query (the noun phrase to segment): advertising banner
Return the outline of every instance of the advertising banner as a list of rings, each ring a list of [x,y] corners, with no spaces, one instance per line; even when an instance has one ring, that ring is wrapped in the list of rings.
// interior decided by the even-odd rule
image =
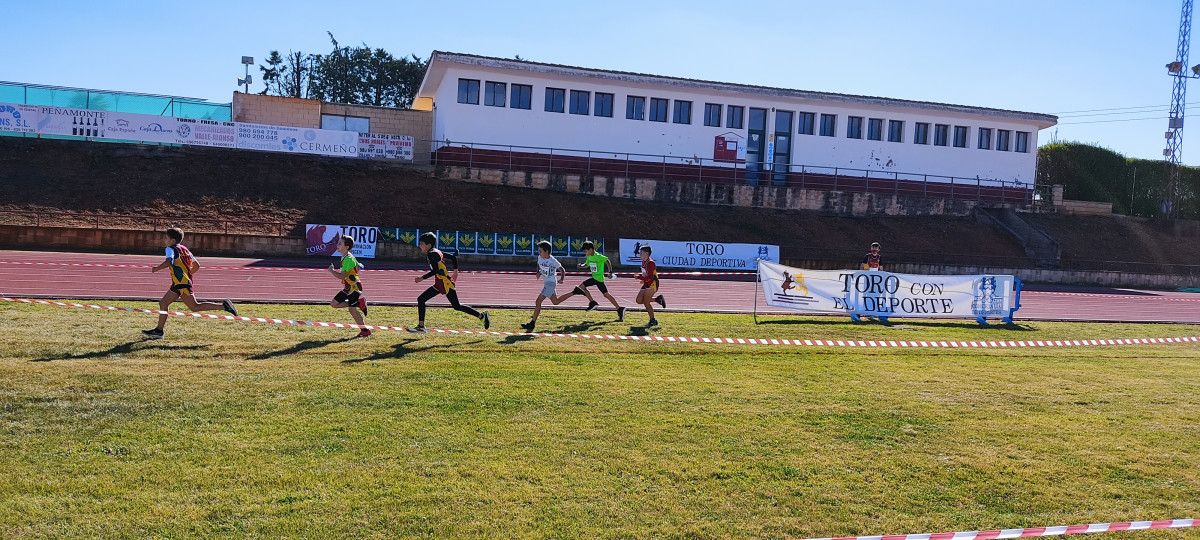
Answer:
[[[177,142],[188,145],[198,146],[228,148],[236,148],[237,138],[237,128],[236,123],[232,122],[201,119],[177,118],[178,124],[176,128]]]
[[[38,107],[29,105],[0,103],[0,130],[5,131],[25,133],[37,133],[37,125],[39,117]]]
[[[46,135],[60,135],[90,137],[106,137],[105,128],[110,112],[91,110],[48,106],[37,106],[38,115],[37,132]]]
[[[652,246],[652,255],[658,267],[668,267],[714,269],[733,271],[756,269],[759,260],[779,262],[779,246],[771,245],[706,242],[679,242],[621,238],[620,243],[620,264],[630,266],[641,266],[641,260],[638,252],[642,246],[648,244]]]
[[[177,118],[129,113],[113,112],[107,112],[103,128],[103,136],[107,138],[173,144],[181,144],[179,134],[180,126]],[[182,129],[190,135],[191,129],[190,125]]]
[[[379,235],[379,228],[372,227],[317,224],[306,224],[307,249],[306,254],[314,256],[338,256],[337,248],[341,235],[347,235],[354,239],[354,246],[351,251],[352,255],[359,258],[374,258]]]
[[[957,275],[943,276],[900,274],[864,270],[824,271],[799,269],[764,261],[759,264],[759,276],[766,303],[771,306],[818,314],[838,314],[886,317],[1010,319],[1017,306],[1014,297],[1017,279],[1010,275]]]
[[[256,124],[237,122],[237,148],[281,152],[350,157],[356,157],[358,150],[358,134],[354,132]]]
[[[397,159],[407,161],[413,161],[413,148],[414,140],[413,136],[384,134],[358,133],[358,156],[364,158],[389,159]]]

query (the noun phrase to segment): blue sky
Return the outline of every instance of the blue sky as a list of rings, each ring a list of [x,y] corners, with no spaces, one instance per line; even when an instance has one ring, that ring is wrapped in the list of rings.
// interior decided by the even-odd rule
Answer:
[[[1063,140],[1099,144],[1131,157],[1161,159],[1172,85],[1163,65],[1174,60],[1181,6],[1179,0],[1011,0],[1004,2],[908,0],[904,1],[604,1],[409,2],[217,1],[202,3],[132,1],[112,2],[46,0],[27,10],[10,0],[1,33],[0,80],[186,96],[229,103],[246,54],[261,62],[271,49],[328,52],[328,30],[343,44],[383,48],[396,55],[416,54],[426,59],[432,50],[457,52],[689,78],[990,107],[1060,115],[1060,126],[1042,131],[1038,141]],[[1200,116],[1185,129],[1183,162],[1200,166]],[[1192,84],[1191,96],[1200,101],[1200,84]],[[1194,52],[1190,64],[1200,63],[1200,51]]]

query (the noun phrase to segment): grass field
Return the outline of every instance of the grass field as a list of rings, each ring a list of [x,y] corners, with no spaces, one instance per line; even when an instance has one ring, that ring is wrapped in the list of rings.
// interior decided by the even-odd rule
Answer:
[[[0,537],[177,537],[181,536],[507,538],[775,538],[952,531],[1200,516],[1200,347],[1190,344],[1021,349],[869,349],[681,344],[383,332],[365,340],[351,340],[355,331],[173,318],[162,341],[141,341],[138,329],[153,327],[151,315],[5,303],[0,313]],[[746,316],[663,313],[661,335],[827,339],[977,340],[1082,339],[1200,335],[1190,326],[1035,323],[983,328],[971,322],[906,321],[893,327],[817,318],[775,318],[757,326]],[[612,313],[545,312],[539,330],[628,334],[630,323],[614,323]],[[243,307],[244,315],[349,322],[348,314],[327,307],[254,305]],[[1092,535],[1088,538],[1198,538],[1200,529]],[[477,322],[447,310],[432,310],[430,326],[477,329]],[[412,324],[414,309],[381,308],[371,312],[375,324]],[[493,312],[495,329],[515,329],[528,312]]]

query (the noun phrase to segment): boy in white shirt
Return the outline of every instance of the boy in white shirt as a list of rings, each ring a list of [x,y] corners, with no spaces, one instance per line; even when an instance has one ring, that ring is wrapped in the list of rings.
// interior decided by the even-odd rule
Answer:
[[[561,283],[565,280],[565,271],[559,261],[551,255],[551,244],[547,241],[538,242],[539,255],[538,264],[538,277],[543,279],[543,288],[536,301],[532,319],[527,323],[520,325],[527,332],[533,331],[541,311],[543,301],[549,298],[554,305],[561,303],[565,298],[556,295],[556,284]]]

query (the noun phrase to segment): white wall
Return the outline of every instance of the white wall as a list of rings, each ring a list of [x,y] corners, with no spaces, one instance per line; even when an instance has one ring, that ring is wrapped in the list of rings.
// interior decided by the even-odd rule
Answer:
[[[844,100],[808,99],[743,92],[701,90],[684,85],[650,84],[631,78],[569,76],[450,63],[434,97],[435,107],[434,138],[463,142],[650,154],[713,159],[713,137],[732,131],[746,138],[750,107],[815,113],[813,136],[796,134],[797,115],[793,115],[792,164],[999,180],[1032,183],[1036,161],[1038,127],[1034,122],[981,112],[977,114],[903,106],[881,106]],[[646,96],[646,117],[649,118],[649,97],[670,99],[666,123],[626,119],[626,96]],[[480,80],[480,105],[457,104],[459,78]],[[487,81],[506,83],[507,100],[505,108],[484,105]],[[570,114],[570,89],[591,92],[590,116]],[[513,83],[533,86],[530,110],[510,108]],[[566,88],[563,114],[544,111],[546,87]],[[614,93],[612,118],[594,116],[596,92]],[[672,124],[675,100],[692,101],[691,124]],[[725,127],[728,104],[745,107],[743,129],[735,130]],[[722,127],[703,126],[705,103],[722,104]],[[863,139],[846,139],[848,116],[863,116]],[[902,143],[887,142],[888,119],[905,121]],[[820,114],[837,114],[835,137],[820,136]],[[933,146],[934,124],[950,124],[949,146]],[[869,118],[883,118],[882,142],[866,140]],[[930,123],[929,145],[913,144],[916,122]],[[955,125],[969,126],[966,149],[953,147],[953,129]],[[979,127],[993,128],[992,150],[977,149]],[[1012,130],[1009,152],[994,150],[999,129]],[[1015,152],[1017,131],[1029,132],[1028,153]],[[768,113],[768,133],[773,133],[774,113]]]

